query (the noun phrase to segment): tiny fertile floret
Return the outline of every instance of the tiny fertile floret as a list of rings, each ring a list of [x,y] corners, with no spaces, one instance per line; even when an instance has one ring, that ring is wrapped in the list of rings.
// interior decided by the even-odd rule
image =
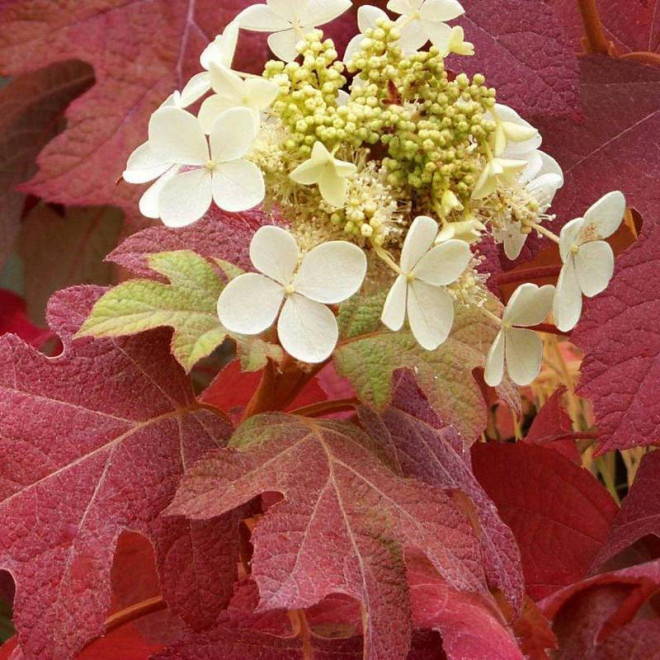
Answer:
[[[218,303],[219,320],[236,338],[265,334],[298,361],[318,364],[331,356],[339,339],[337,307],[354,295],[381,294],[383,332],[408,332],[424,351],[437,351],[451,334],[458,307],[475,309],[496,336],[485,363],[485,381],[494,387],[507,378],[520,385],[531,383],[541,368],[543,349],[540,325],[553,319],[561,331],[569,331],[579,322],[583,296],[593,297],[605,289],[613,275],[614,254],[606,241],[622,223],[626,201],[620,192],[609,193],[556,234],[550,229],[552,201],[565,182],[561,166],[541,149],[542,135],[514,109],[500,102],[483,75],[461,73],[461,58],[474,56],[469,30],[453,23],[465,10],[458,0],[389,0],[385,9],[363,4],[357,11],[358,31],[342,54],[320,29],[352,7],[350,0],[268,0],[245,8],[200,54],[200,71],[164,101],[151,117],[147,139],[129,158],[123,178],[131,184],[151,183],[138,203],[142,214],[176,228],[196,222],[214,205],[231,214],[262,206],[276,224],[256,230],[249,251],[255,271],[238,275],[226,285]],[[483,241],[494,240],[511,261],[520,257],[528,237],[534,233],[557,243],[562,265],[556,287],[521,284],[504,308],[488,292],[480,250]],[[267,63],[261,76],[235,69],[234,55],[243,30],[268,33],[268,43],[276,58]]]

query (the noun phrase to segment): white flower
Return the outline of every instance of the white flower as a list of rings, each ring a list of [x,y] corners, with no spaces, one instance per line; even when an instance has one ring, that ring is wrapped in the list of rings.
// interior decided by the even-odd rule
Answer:
[[[467,243],[457,240],[449,240],[434,247],[434,242],[438,233],[438,223],[426,216],[419,216],[413,222],[405,239],[401,255],[399,274],[388,294],[381,317],[382,322],[393,331],[400,330],[407,316],[411,331],[420,345],[427,350],[433,350],[445,341],[452,327],[454,314],[453,300],[444,287],[452,283],[463,273],[471,258],[470,248]]]
[[[589,208],[583,218],[576,218],[565,225],[561,230],[559,248],[563,266],[559,275],[553,309],[555,324],[563,332],[573,329],[579,319],[582,307],[582,295],[592,297],[603,291],[607,286],[613,274],[614,262],[613,252],[608,243],[603,240],[613,234],[621,224],[626,208],[625,196],[620,192],[616,191],[607,194]]]
[[[528,155],[528,165],[520,175],[520,181],[538,204],[538,215],[544,214],[550,206],[558,189],[562,187],[564,182],[563,173],[557,162],[552,157],[538,150]],[[517,259],[529,234],[521,232],[522,226],[520,222],[506,219],[503,229],[493,228],[493,235],[496,241],[503,243],[505,255],[512,260]]]
[[[187,107],[194,103],[211,89],[211,77],[208,71],[212,63],[231,69],[237,44],[239,27],[235,20],[227,26],[221,35],[216,36],[215,40],[209,44],[200,56],[200,64],[206,70],[192,77],[181,92],[181,107]]]
[[[487,112],[484,118],[495,122],[496,128],[492,138],[493,142],[493,150],[496,156],[501,156],[505,158],[521,158],[541,147],[542,138],[538,130],[525,120],[513,109],[503,104],[496,104],[491,112]]]
[[[216,93],[208,98],[202,103],[198,117],[205,132],[209,134],[218,117],[225,110],[237,107],[244,107],[252,112],[256,122],[259,123],[260,113],[271,105],[279,93],[279,85],[259,77],[243,79],[224,66],[211,62],[209,70],[211,85]]]
[[[547,285],[539,288],[536,284],[526,283],[518,287],[510,299],[503,312],[501,329],[498,333],[487,355],[484,378],[488,385],[497,386],[502,382],[505,366],[513,382],[521,386],[530,384],[540,371],[543,348],[542,341],[536,332],[525,328],[541,324],[551,309],[555,286]]]
[[[338,328],[334,314],[326,305],[340,303],[352,296],[360,287],[366,273],[367,263],[364,252],[354,244],[343,241],[333,241],[320,244],[305,255],[296,271],[299,259],[299,251],[294,237],[283,229],[272,226],[264,226],[255,233],[250,246],[250,259],[259,273],[245,273],[232,280],[223,291],[218,302],[218,316],[224,327],[232,332],[248,335],[259,334],[271,326],[279,314],[277,328],[279,339],[284,349],[296,359],[310,363],[320,363],[332,354],[338,338]]]
[[[452,28],[445,23],[463,14],[464,10],[461,4],[456,0],[389,0],[387,7],[390,11],[401,15],[396,22],[401,32],[400,45],[405,52],[417,51],[430,40],[441,52],[449,53],[449,46],[452,36]]]
[[[357,15],[358,26],[360,33],[353,37],[347,46],[344,57],[344,62],[349,62],[355,53],[359,52],[362,43],[365,37],[364,34],[367,30],[376,28],[379,19],[383,19],[389,22],[389,17],[385,11],[377,7],[369,5],[364,5],[359,7]]]
[[[242,108],[231,109],[222,114],[211,131],[208,141],[197,118],[186,111],[175,107],[166,107],[158,110],[152,115],[149,125],[149,140],[134,151],[130,158],[123,176],[127,182],[142,183],[160,177],[143,196],[139,208],[148,217],[160,217],[167,226],[175,227],[188,225],[202,217],[213,201],[222,209],[234,212],[252,208],[262,201],[265,193],[263,175],[257,166],[243,158],[249,149],[257,131],[252,113]]]
[[[296,45],[304,35],[316,27],[323,25],[335,19],[347,10],[352,4],[350,0],[267,0],[265,4],[252,5],[243,10],[235,19],[242,28],[254,31],[273,33],[268,37],[269,47],[276,56],[285,61],[291,61],[297,57]]]
[[[337,159],[330,153],[322,142],[317,141],[312,148],[311,158],[299,165],[289,176],[294,182],[304,185],[318,184],[322,197],[329,203],[337,207],[342,207],[346,204],[347,188],[347,177],[351,176],[358,170],[354,164]]]
[[[481,238],[482,233],[486,228],[483,223],[475,218],[471,218],[464,220],[445,223],[435,241],[436,244],[452,239],[456,239],[467,242],[469,244],[476,242]]]
[[[440,53],[444,58],[451,53],[466,56],[474,55],[474,45],[470,42],[465,41],[465,36],[464,29],[460,26],[452,26],[449,40],[445,50],[441,50]]]
[[[526,168],[528,163],[524,160],[495,157],[490,160],[484,167],[476,183],[471,195],[472,199],[480,199],[493,193],[500,185],[511,185],[517,178],[520,173]]]

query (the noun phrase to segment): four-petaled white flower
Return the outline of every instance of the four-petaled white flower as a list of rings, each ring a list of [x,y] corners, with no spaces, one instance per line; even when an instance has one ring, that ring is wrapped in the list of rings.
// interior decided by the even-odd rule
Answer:
[[[350,0],[266,0],[266,4],[252,5],[243,10],[235,19],[242,28],[254,31],[269,32],[268,45],[276,56],[285,61],[292,61],[297,55],[296,44],[301,41],[304,35],[316,27],[323,25],[333,20],[349,9],[352,4]]]
[[[338,329],[335,315],[326,305],[339,303],[349,298],[358,291],[366,274],[367,262],[364,252],[354,244],[343,241],[333,241],[320,244],[304,255],[299,265],[299,251],[295,238],[288,232],[275,226],[265,226],[256,231],[250,246],[250,258],[258,273],[245,273],[232,280],[223,291],[218,302],[218,316],[223,326],[231,332],[248,335],[259,334],[271,326],[278,317],[277,330],[281,345],[293,357],[304,362],[317,363],[324,361],[332,354],[338,338]]]
[[[520,175],[520,181],[538,204],[537,214],[544,214],[550,206],[558,189],[562,187],[564,182],[563,173],[557,162],[551,157],[543,152],[537,150],[528,155],[528,165]],[[529,233],[524,233],[520,222],[507,219],[502,228],[493,228],[492,233],[496,241],[503,243],[504,251],[508,259],[515,260],[519,256]]]
[[[419,216],[413,222],[406,236],[401,254],[399,274],[387,296],[381,319],[386,326],[394,331],[400,330],[407,316],[411,331],[419,344],[427,350],[434,350],[446,340],[452,327],[454,315],[453,297],[444,288],[458,279],[467,266],[471,258],[471,252],[467,242],[456,240],[449,240],[433,246],[438,233],[438,223],[426,216]]]
[[[440,49],[440,54],[444,57],[452,53],[465,56],[470,56],[474,55],[474,45],[470,42],[465,41],[465,36],[464,29],[460,26],[452,26],[448,43],[445,49]]]
[[[249,78],[244,80],[229,69],[214,62],[210,62],[209,72],[212,88],[216,93],[204,100],[199,112],[199,119],[205,132],[209,133],[221,113],[228,109],[236,107],[244,107],[251,111],[258,125],[260,118],[260,113],[271,105],[279,93],[279,85],[260,77]]]
[[[347,177],[351,176],[358,170],[355,164],[337,159],[328,150],[322,142],[317,141],[312,148],[311,157],[300,165],[289,175],[294,182],[304,185],[318,184],[322,197],[329,203],[337,207],[342,207],[346,204],[347,190]]]
[[[464,13],[462,5],[456,0],[389,0],[387,7],[390,11],[401,15],[396,22],[401,32],[400,45],[405,52],[413,52],[418,50],[430,40],[442,53],[449,53],[452,36],[452,28],[445,22],[456,18]]]
[[[578,323],[582,307],[582,295],[593,297],[605,289],[612,277],[614,266],[614,257],[612,249],[604,239],[612,235],[621,224],[626,208],[625,196],[620,192],[615,191],[607,194],[590,207],[583,217],[572,220],[563,227],[560,234],[559,250],[563,264],[558,280],[553,309],[555,324],[563,332],[570,330]]]
[[[550,285],[540,287],[531,283],[525,283],[517,288],[504,309],[500,329],[487,355],[484,378],[489,386],[497,386],[503,381],[505,366],[512,381],[522,387],[531,383],[540,371],[543,348],[542,340],[536,332],[526,328],[541,324],[550,311],[554,293],[554,286]]]
[[[187,107],[198,100],[211,89],[212,83],[209,71],[212,63],[231,69],[237,45],[239,27],[237,22],[233,21],[225,29],[222,34],[217,36],[206,48],[200,56],[200,64],[206,70],[193,76],[188,82],[181,93],[181,107]]]
[[[364,5],[359,7],[357,15],[357,20],[359,33],[351,39],[346,49],[344,57],[344,62],[348,63],[353,56],[358,52],[365,37],[364,33],[368,30],[376,28],[378,20],[383,19],[389,22],[389,17],[386,12],[379,8],[371,5]]]
[[[244,159],[256,135],[257,129],[252,113],[244,108],[231,109],[224,112],[214,126],[208,140],[197,117],[175,106],[158,109],[152,116],[149,125],[149,140],[134,151],[129,159],[123,178],[130,183],[142,183],[160,177],[143,196],[139,209],[148,217],[161,218],[164,224],[172,227],[185,226],[201,218],[214,200],[221,209],[234,212],[252,208],[263,201],[265,191],[263,175],[256,165]]]

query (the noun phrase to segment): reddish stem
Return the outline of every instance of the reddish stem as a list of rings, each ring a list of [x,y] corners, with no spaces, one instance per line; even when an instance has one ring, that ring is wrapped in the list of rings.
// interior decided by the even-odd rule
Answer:
[[[315,403],[295,409],[292,414],[309,417],[317,417],[322,415],[331,413],[351,411],[355,409],[359,402],[355,397],[350,398],[338,399]]]
[[[620,56],[620,59],[636,61],[644,64],[660,66],[660,54],[644,51],[634,52],[624,54]]]
[[[117,612],[109,617],[105,623],[105,635],[116,629],[149,614],[166,609],[167,605],[161,595],[144,600]]]
[[[587,53],[599,53],[607,55],[612,53],[613,47],[611,43],[606,38],[598,10],[596,0],[577,0],[584,28],[585,39],[583,40],[583,44]]]
[[[552,334],[564,337],[569,337],[569,334],[561,331],[554,326],[549,324],[542,323],[535,326],[531,326],[529,329],[545,333]]]
[[[558,277],[561,267],[560,265],[552,265],[521,269],[499,274],[497,277],[497,282],[499,286],[506,284],[516,283],[522,281],[527,282],[539,279]]]

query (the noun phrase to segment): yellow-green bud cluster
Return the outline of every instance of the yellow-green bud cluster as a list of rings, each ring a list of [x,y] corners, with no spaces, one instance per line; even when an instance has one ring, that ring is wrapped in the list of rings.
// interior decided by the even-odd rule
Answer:
[[[273,105],[272,110],[289,130],[284,146],[287,151],[294,153],[302,160],[309,156],[314,143],[320,139],[328,146],[341,142],[345,136],[335,132],[334,126],[338,108],[338,94],[347,81],[343,75],[344,65],[340,62],[332,40],[323,40],[323,33],[318,29],[307,34],[299,50],[302,56],[302,63],[292,62],[269,61],[265,67],[264,77],[272,80],[280,85],[281,91]]]

